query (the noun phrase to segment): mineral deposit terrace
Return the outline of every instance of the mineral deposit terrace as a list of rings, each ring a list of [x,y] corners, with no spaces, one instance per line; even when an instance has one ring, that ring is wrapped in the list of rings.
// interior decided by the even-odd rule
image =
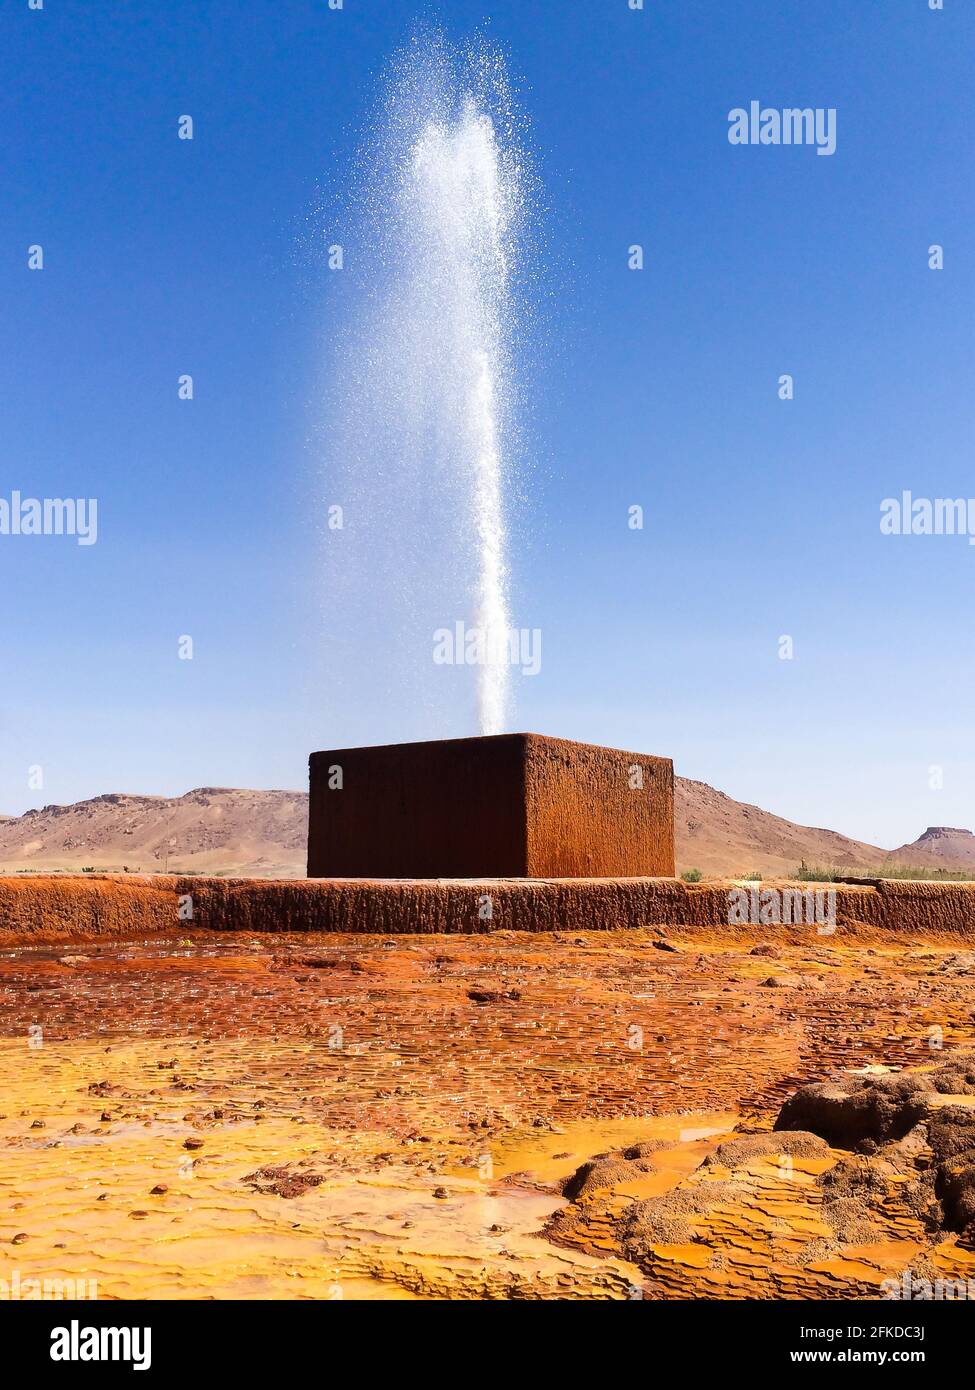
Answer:
[[[975,1271],[975,1251],[965,1234],[925,1223],[909,1176],[924,1150],[878,1159],[772,1130],[785,1102],[805,1083],[934,1068],[975,1041],[972,889],[935,883],[837,887],[837,927],[728,925],[728,887],[647,880],[571,883],[275,883],[84,877],[0,881],[0,1277],[95,1279],[99,1297],[601,1298],[869,1296],[910,1267],[957,1279]],[[485,891],[498,900],[494,919],[481,923],[473,907]]]

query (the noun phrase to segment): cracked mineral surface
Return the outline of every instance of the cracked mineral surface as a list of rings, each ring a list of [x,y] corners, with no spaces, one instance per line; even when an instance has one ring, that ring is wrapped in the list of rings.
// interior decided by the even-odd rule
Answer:
[[[975,961],[960,935],[923,939],[723,933],[678,928],[650,931],[395,935],[198,931],[9,944],[0,953],[0,1277],[96,1280],[98,1298],[813,1298],[873,1296],[908,1269],[926,1277],[975,1278],[968,1205],[968,1118],[975,1096],[964,1054],[975,1040]]]

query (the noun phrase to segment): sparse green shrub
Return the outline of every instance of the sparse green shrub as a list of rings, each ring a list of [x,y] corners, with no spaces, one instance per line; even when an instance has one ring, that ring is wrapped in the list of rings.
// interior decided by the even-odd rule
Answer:
[[[856,869],[837,867],[811,866],[802,861],[796,873],[796,880],[811,882],[833,882],[841,880],[863,880],[880,879],[967,882],[975,880],[975,872],[954,871],[913,866],[879,866],[875,868]]]

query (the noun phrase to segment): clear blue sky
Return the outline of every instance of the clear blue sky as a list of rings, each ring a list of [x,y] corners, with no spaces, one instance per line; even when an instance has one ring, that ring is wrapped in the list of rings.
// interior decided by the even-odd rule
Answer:
[[[481,30],[507,50],[545,197],[545,335],[528,424],[535,456],[514,572],[517,623],[543,630],[543,673],[518,681],[517,727],[673,756],[678,770],[784,815],[892,847],[932,824],[975,825],[971,610],[975,552],[962,538],[882,538],[878,504],[904,488],[932,497],[975,495],[972,443],[975,5],[957,0],[932,13],[925,0],[650,0],[636,13],[622,0],[349,1],[336,13],[322,0],[100,4],[84,0],[7,0],[0,21],[3,198],[0,207],[0,495],[98,497],[99,543],[1,536],[0,812],[119,790],[177,794],[199,784],[304,787],[310,749],[409,736],[415,726],[394,700],[375,735],[329,691],[315,398],[331,310],[317,208],[341,187],[388,61],[419,16],[435,20],[453,41]],[[727,112],[754,99],[768,106],[836,107],[838,151],[729,145]],[[646,246],[646,270],[627,270],[629,244]],[[193,373],[195,400],[177,400],[176,377]],[[27,246],[44,245],[44,271],[27,270]],[[646,507],[643,533],[625,525],[631,503]],[[927,247],[945,245],[945,270],[928,270]],[[795,376],[795,400],[778,399],[779,374]],[[175,138],[182,113],[194,115],[194,141]],[[179,635],[193,635],[194,661],[177,660]],[[364,637],[363,680],[382,653]],[[795,660],[778,660],[779,635],[794,637]],[[944,767],[944,789],[928,787],[932,764]],[[43,767],[43,789],[27,786],[33,765]]]

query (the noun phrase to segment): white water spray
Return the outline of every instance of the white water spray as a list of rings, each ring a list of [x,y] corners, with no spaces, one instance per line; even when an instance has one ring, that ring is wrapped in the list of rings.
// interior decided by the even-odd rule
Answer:
[[[358,557],[343,551],[360,590],[355,611],[362,613],[363,588],[384,631],[378,633],[391,686],[430,709],[445,700],[444,672],[431,670],[431,634],[461,624],[482,634],[481,658],[476,667],[476,720],[481,734],[503,732],[509,714],[507,516],[514,434],[512,351],[516,315],[512,279],[524,211],[524,179],[500,62],[494,55],[459,58],[435,43],[415,44],[394,75],[355,209],[360,228],[349,259],[360,275],[342,351],[332,443],[338,443],[345,490],[350,495],[349,530],[357,530]],[[453,720],[441,707],[434,722],[443,733]],[[462,673],[449,672],[453,700]],[[469,732],[469,715],[455,731]],[[348,642],[363,635],[362,620]]]

